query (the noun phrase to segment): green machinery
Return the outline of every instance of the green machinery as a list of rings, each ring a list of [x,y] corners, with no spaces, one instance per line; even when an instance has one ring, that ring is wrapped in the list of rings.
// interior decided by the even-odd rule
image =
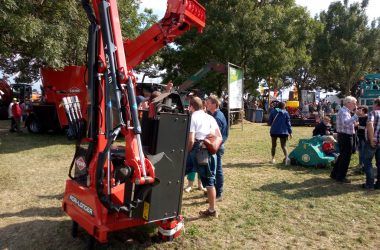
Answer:
[[[358,100],[360,105],[366,105],[368,106],[370,110],[372,110],[373,102],[373,100],[379,97],[380,95],[380,73],[375,73],[377,74],[370,74],[366,75],[362,81],[360,83],[360,92],[358,96]]]
[[[292,165],[300,165],[314,167],[325,167],[329,166],[333,162],[335,158],[331,156],[326,155],[322,150],[323,140],[321,136],[315,136],[309,139],[300,139],[298,144],[296,148],[290,153],[289,157],[291,160]],[[337,145],[334,147],[337,148]]]
[[[226,65],[221,63],[220,63],[213,62],[209,63],[204,66],[193,75],[191,76],[177,88],[179,92],[185,91],[192,87],[203,78],[211,71],[217,72],[220,73],[227,74],[227,67]]]

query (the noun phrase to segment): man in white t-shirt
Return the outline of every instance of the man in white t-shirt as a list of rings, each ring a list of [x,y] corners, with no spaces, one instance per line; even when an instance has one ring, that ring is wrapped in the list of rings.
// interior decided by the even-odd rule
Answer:
[[[212,155],[209,153],[207,165],[199,165],[197,159],[196,155],[200,149],[202,142],[208,135],[212,134],[216,136],[221,138],[221,134],[218,125],[213,117],[204,112],[202,100],[198,97],[193,97],[190,101],[189,111],[192,113],[190,125],[190,129],[188,138],[188,142],[189,156],[194,167],[201,179],[203,185],[207,190],[208,201],[209,205],[208,209],[200,212],[200,216],[207,216],[218,217],[217,212],[215,208],[216,198],[215,182],[216,166],[216,155],[214,154]]]
[[[17,100],[16,98],[13,98],[11,103],[9,104],[8,109],[8,119],[9,117],[11,121],[10,130],[8,131],[12,132],[15,132],[15,128],[16,124],[15,120],[13,116],[12,109],[12,107]]]

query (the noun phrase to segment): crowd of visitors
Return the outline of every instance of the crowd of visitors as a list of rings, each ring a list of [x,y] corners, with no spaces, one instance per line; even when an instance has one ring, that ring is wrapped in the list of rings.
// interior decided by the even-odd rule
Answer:
[[[361,186],[366,189],[380,189],[380,97],[374,101],[374,103],[371,113],[367,106],[357,106],[357,99],[351,96],[347,96],[340,104],[323,100],[317,104],[304,102],[301,111],[303,116],[307,116],[311,113],[317,114],[320,118],[313,131],[313,136],[321,136],[323,141],[321,148],[325,155],[334,157],[333,166],[330,176],[334,181],[341,183],[349,183],[352,181],[347,178],[347,174],[351,159],[352,153],[358,152],[359,163],[354,173],[365,173],[366,177],[366,182]],[[288,140],[292,135],[291,121],[288,113],[285,108],[285,103],[279,102],[275,108],[273,108],[269,116],[270,134],[272,142],[271,155],[271,162],[275,164],[275,155],[278,137],[284,154],[284,164],[289,166],[290,162],[286,145]],[[377,171],[377,175],[374,175],[372,163],[374,157],[376,161]],[[336,114],[335,132],[332,126],[332,122],[331,115]],[[375,176],[378,178],[375,183]]]
[[[191,117],[188,146],[189,152],[186,168],[186,173],[188,177],[188,185],[185,189],[186,192],[191,192],[195,178],[195,171],[198,175],[198,189],[203,190],[207,196],[208,208],[200,212],[200,216],[205,216],[218,217],[216,206],[216,201],[221,201],[223,192],[224,181],[224,177],[222,165],[222,159],[224,152],[224,144],[228,137],[228,128],[226,119],[224,115],[220,110],[220,102],[217,96],[211,94],[204,102],[198,97],[194,95],[190,95],[189,106],[189,110]],[[205,146],[205,140],[220,140],[220,145],[215,154],[209,151]],[[202,162],[201,155],[208,158]]]
[[[183,190],[188,193],[194,191],[194,183],[197,174],[198,184],[197,189],[204,192],[207,197],[208,208],[199,212],[200,216],[206,216],[217,217],[216,202],[222,201],[222,197],[224,188],[224,176],[222,164],[222,158],[224,154],[224,144],[228,137],[228,128],[227,121],[224,114],[220,110],[221,103],[219,98],[214,95],[207,96],[203,101],[196,92],[192,92],[186,96],[186,103],[188,103],[188,110],[191,115],[190,126],[188,138],[188,156],[186,162],[186,167],[187,185]],[[171,92],[174,85],[170,82],[166,85],[162,85],[163,89],[160,91],[149,86],[145,86],[138,94],[136,98],[137,103],[140,110],[149,110],[151,102],[156,98],[161,95],[161,92]],[[206,142],[213,143],[217,141],[221,141],[216,152],[209,151],[206,146]]]
[[[357,100],[351,96],[347,96],[340,104],[323,100],[317,104],[305,102],[302,106],[301,111],[303,116],[318,113],[320,120],[313,130],[313,136],[323,136],[322,150],[327,155],[335,157],[335,163],[330,175],[333,180],[342,183],[350,183],[347,174],[352,154],[356,147],[359,154],[359,163],[357,171],[366,174],[366,182],[361,186],[366,189],[380,189],[380,97],[374,101],[373,109],[370,113],[367,106],[357,106]],[[196,174],[198,175],[198,190],[203,191],[207,198],[208,208],[199,212],[200,216],[213,217],[218,217],[216,202],[222,200],[224,185],[224,177],[222,160],[225,149],[224,145],[228,137],[228,127],[226,118],[220,109],[220,99],[214,95],[210,95],[204,100],[194,94],[188,96],[189,105],[188,110],[191,116],[187,147],[189,152],[186,164],[186,172],[188,184],[184,189],[185,192],[192,192]],[[270,111],[268,123],[270,127],[271,145],[271,163],[275,163],[275,157],[278,138],[279,139],[284,158],[283,162],[286,166],[290,164],[287,147],[287,141],[292,138],[292,128],[290,116],[285,107],[285,102],[278,102]],[[15,97],[9,107],[8,113],[11,120],[11,132],[21,131],[20,125],[25,118],[27,106],[25,102],[20,104]],[[136,98],[139,108],[143,110],[149,109],[149,104],[157,97],[161,95],[160,91],[144,89]],[[206,146],[206,141],[214,140],[218,137],[221,142],[218,150],[214,153],[209,151]],[[377,171],[377,182],[373,173],[372,160],[375,156]],[[331,115],[336,113],[336,133],[333,132]],[[169,83],[161,92],[171,92],[173,84]],[[257,109],[258,103],[253,101],[252,105]],[[339,153],[336,148],[338,143]]]
[[[335,105],[338,109],[336,116],[336,134],[333,133],[331,126],[331,117],[325,114],[321,122],[317,124],[313,132],[313,136],[319,135],[324,137],[325,141],[323,144],[322,150],[328,155],[332,155],[337,158],[330,175],[331,178],[340,183],[352,183],[347,177],[348,170],[350,163],[352,154],[357,151],[359,156],[359,163],[354,173],[366,173],[366,181],[362,186],[364,189],[380,189],[380,181],[374,182],[374,176],[373,172],[372,161],[375,155],[379,178],[380,154],[380,149],[378,152],[378,148],[380,141],[380,98],[376,99],[370,113],[367,106],[357,106],[357,99],[351,96],[347,96],[343,101],[342,107]],[[336,136],[339,149],[339,155],[334,148],[335,143],[333,135]]]
[[[199,212],[201,216],[207,216],[218,217],[218,214],[216,210],[216,180],[217,160],[217,156],[209,152],[205,146],[204,141],[211,136],[221,139],[222,137],[219,127],[214,117],[206,113],[203,108],[203,101],[198,97],[192,97],[190,101],[189,111],[192,113],[191,117],[190,128],[188,138],[188,148],[189,152],[186,169],[186,173],[197,172],[201,180],[202,184],[207,190],[208,209]]]

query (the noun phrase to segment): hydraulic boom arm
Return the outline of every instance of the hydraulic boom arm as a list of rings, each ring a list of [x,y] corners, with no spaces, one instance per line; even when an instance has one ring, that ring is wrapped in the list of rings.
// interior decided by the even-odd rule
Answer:
[[[89,31],[88,54],[88,89],[90,93],[91,108],[89,109],[90,139],[94,145],[93,160],[90,165],[90,171],[91,179],[95,180],[95,188],[103,205],[111,210],[122,210],[127,211],[131,208],[124,205],[115,205],[112,200],[113,195],[112,178],[111,146],[119,133],[125,137],[125,158],[124,163],[126,168],[130,168],[131,180],[137,185],[153,185],[156,181],[154,167],[143,153],[141,139],[141,127],[138,117],[136,101],[134,90],[135,82],[131,69],[137,65],[167,44],[194,26],[201,32],[205,25],[205,9],[195,0],[168,0],[167,10],[163,19],[134,40],[123,42],[116,0],[91,0],[92,7],[89,0],[81,0],[90,22]]]
[[[217,63],[209,63],[203,67],[193,75],[191,76],[184,82],[178,87],[178,91],[184,91],[190,88],[203,78],[211,71],[217,72],[225,74],[227,73],[227,68],[225,64]]]
[[[124,48],[128,65],[128,68],[132,68],[136,66],[169,43],[173,42],[175,38],[187,31],[193,26],[197,27],[198,31],[201,32],[205,26],[205,9],[197,1],[191,0],[168,0],[166,13],[162,20],[147,30],[134,40],[126,40],[124,43]]]
[[[167,11],[162,20],[133,41],[123,41],[117,4],[117,0],[81,0],[89,21],[87,51],[87,100],[80,101],[76,98],[65,98],[66,115],[70,118],[72,127],[76,126],[73,135],[77,140],[74,158],[70,167],[69,179],[66,183],[63,205],[63,209],[73,220],[73,236],[77,230],[78,224],[97,240],[105,243],[109,232],[153,222],[158,223],[163,238],[171,239],[178,236],[183,226],[183,220],[180,214],[185,157],[186,134],[181,132],[188,128],[188,114],[166,114],[166,118],[176,123],[159,127],[182,126],[176,138],[183,134],[183,145],[174,150],[170,145],[170,152],[175,152],[172,157],[164,153],[155,154],[160,157],[147,158],[143,150],[142,135],[135,93],[135,78],[131,70],[142,61],[195,25],[200,32],[205,24],[205,9],[195,0],[168,0]],[[86,121],[82,118],[80,107],[83,103],[88,116]],[[118,137],[123,137],[125,145],[113,145]],[[178,161],[176,165],[170,157]],[[177,122],[179,116],[183,122]]]

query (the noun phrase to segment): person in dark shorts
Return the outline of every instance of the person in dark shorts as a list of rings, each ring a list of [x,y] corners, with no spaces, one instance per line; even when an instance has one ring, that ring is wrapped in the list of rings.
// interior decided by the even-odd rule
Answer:
[[[280,102],[276,108],[272,110],[270,114],[268,124],[271,126],[270,133],[272,140],[272,145],[271,154],[272,158],[270,162],[275,163],[275,154],[277,143],[277,139],[280,138],[281,147],[285,157],[284,161],[286,166],[290,164],[290,160],[288,157],[288,152],[286,146],[287,141],[289,136],[291,138],[292,134],[292,130],[289,113],[285,109],[285,103]]]

